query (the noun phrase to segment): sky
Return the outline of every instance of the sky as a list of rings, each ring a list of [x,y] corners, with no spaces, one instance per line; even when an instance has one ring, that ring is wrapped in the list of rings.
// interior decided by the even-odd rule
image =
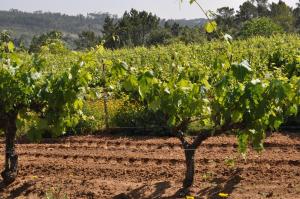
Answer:
[[[180,7],[179,0],[0,0],[0,10],[18,9],[19,10],[31,12],[40,10],[46,12],[48,11],[53,12],[58,12],[71,15],[84,14],[96,12],[108,12],[120,16],[127,10],[134,8],[138,10],[145,10],[155,14],[161,18],[172,19],[181,19],[185,18],[188,19],[205,17],[204,16],[196,5],[189,5],[188,0],[184,0],[184,2]],[[237,9],[245,0],[197,0],[203,6],[205,10],[215,10],[220,7],[227,6]],[[294,6],[300,0],[284,0],[289,6]],[[277,0],[273,2],[279,2]]]

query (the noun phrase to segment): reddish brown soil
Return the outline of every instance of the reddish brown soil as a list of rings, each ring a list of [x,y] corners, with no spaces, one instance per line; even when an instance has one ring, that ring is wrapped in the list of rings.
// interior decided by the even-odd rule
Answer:
[[[43,198],[47,192],[51,192],[61,198],[65,195],[71,198],[177,198],[176,193],[180,188],[185,169],[183,152],[177,139],[171,138],[154,138],[144,137],[134,138],[99,136],[87,136],[85,137],[71,137],[59,140],[51,144],[17,144],[17,150],[19,157],[19,175],[17,180],[8,187],[0,186],[0,198]],[[250,150],[245,160],[237,153],[236,138],[223,136],[208,139],[196,152],[196,176],[191,195],[197,196],[194,198],[218,198],[219,193],[229,193],[229,198],[244,199],[272,198],[293,199],[300,198],[300,135],[292,134],[287,135],[275,134],[266,140],[265,150],[260,154]],[[0,161],[4,162],[4,145],[0,144]]]

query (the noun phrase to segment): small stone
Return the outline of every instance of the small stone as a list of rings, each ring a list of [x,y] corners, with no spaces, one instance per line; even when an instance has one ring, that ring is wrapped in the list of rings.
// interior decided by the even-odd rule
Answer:
[[[269,198],[273,196],[273,192],[269,192],[266,196],[268,198]]]

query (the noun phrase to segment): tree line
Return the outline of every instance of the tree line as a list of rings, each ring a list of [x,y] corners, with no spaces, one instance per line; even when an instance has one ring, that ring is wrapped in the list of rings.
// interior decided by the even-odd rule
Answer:
[[[208,33],[199,27],[205,23],[199,19],[199,24],[192,26],[183,25],[171,20],[162,20],[157,16],[149,12],[132,9],[130,11],[126,11],[121,18],[111,15],[107,15],[99,17],[93,17],[93,20],[98,20],[102,25],[101,31],[93,30],[84,30],[78,33],[76,37],[72,37],[56,30],[34,36],[28,48],[30,52],[37,52],[41,46],[54,39],[62,40],[72,49],[81,50],[88,49],[97,45],[102,44],[107,48],[114,49],[128,47],[159,45],[164,45],[172,43],[182,42],[187,44],[192,43],[202,43],[208,40],[217,38],[218,32]],[[214,13],[210,13],[211,19],[217,22],[218,26],[218,31],[229,34],[236,38],[245,38],[257,35],[268,36],[277,33],[299,33],[300,29],[300,1],[297,3],[295,8],[288,6],[285,2],[280,0],[276,3],[271,3],[267,0],[248,0],[239,6],[238,10],[228,7],[221,7]],[[25,46],[22,38],[17,38],[15,42],[17,46]]]
[[[255,35],[262,35],[266,36],[271,34],[273,32],[299,32],[300,28],[300,1],[296,4],[296,8],[291,7],[287,5],[284,1],[279,0],[278,3],[271,2],[270,4],[268,0],[248,0],[239,6],[239,10],[235,11],[233,8],[227,7],[218,8],[215,17],[220,29],[224,32],[228,32],[235,36],[244,37]]]

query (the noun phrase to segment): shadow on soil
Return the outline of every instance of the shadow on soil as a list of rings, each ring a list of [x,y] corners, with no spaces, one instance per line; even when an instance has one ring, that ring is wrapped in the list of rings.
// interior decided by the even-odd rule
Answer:
[[[242,170],[236,170],[228,177],[230,178],[215,178],[210,182],[215,185],[214,186],[200,190],[197,194],[197,195],[200,198],[205,196],[212,199],[220,199],[223,198],[219,196],[219,193],[225,193],[230,195],[234,190],[236,187],[240,182],[242,178],[240,177],[241,171]]]
[[[113,199],[137,199],[135,198],[144,199],[166,199],[185,198],[185,195],[182,189],[178,189],[174,195],[168,196],[164,196],[169,194],[167,193],[175,193],[170,182],[159,182],[152,185],[143,185],[127,193],[123,193],[115,196]],[[199,199],[203,198],[218,199],[223,199],[217,194],[221,193],[225,193],[230,195],[234,190],[236,186],[240,182],[242,178],[240,176],[241,170],[235,170],[229,177],[225,178],[214,178],[211,182],[212,186],[201,190],[197,192],[195,198],[199,198]]]
[[[122,199],[145,198],[162,198],[162,196],[165,192],[167,189],[171,188],[171,183],[169,182],[160,182],[156,183],[150,187],[147,185],[143,185],[125,194],[125,193],[120,194],[112,198],[115,199]]]
[[[13,199],[20,196],[20,195],[24,195],[25,192],[27,192],[27,190],[34,184],[26,182],[22,184],[21,184],[16,188],[10,191],[10,195],[6,197],[8,198],[6,199]],[[6,189],[10,189],[9,188],[10,185],[7,185],[2,182],[0,184],[0,195],[1,197],[1,193]]]

